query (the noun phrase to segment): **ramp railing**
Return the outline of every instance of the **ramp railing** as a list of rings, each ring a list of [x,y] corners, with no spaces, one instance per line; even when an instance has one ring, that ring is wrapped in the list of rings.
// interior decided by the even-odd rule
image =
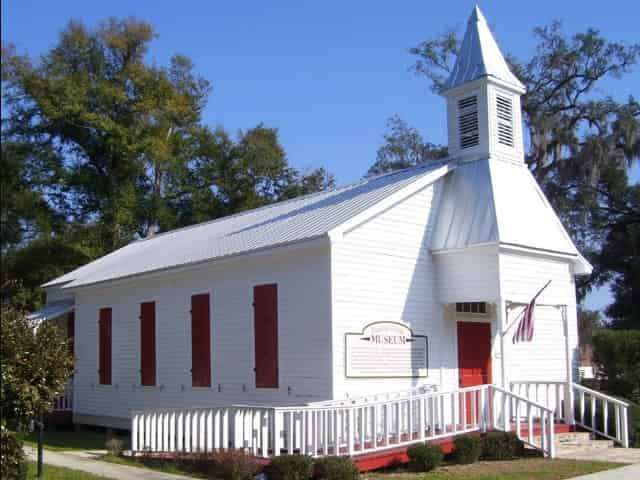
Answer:
[[[489,429],[515,430],[526,443],[541,450],[548,456],[553,456],[553,411],[528,399],[491,385],[480,385],[451,391],[410,394],[389,399],[352,402],[344,405],[316,404],[280,407],[239,405],[220,407],[185,409],[157,409],[134,412],[132,418],[132,452],[207,452],[223,449],[241,449],[261,457],[277,456],[283,453],[294,453],[314,456],[345,455],[357,455],[473,432],[483,432]],[[516,413],[526,412],[524,424]],[[538,428],[538,437],[533,433]]]
[[[571,384],[570,395],[566,395],[566,382],[519,381],[510,383],[511,391],[554,410],[556,420],[566,421],[565,412],[571,412],[575,424],[600,436],[613,440],[626,449],[629,445],[628,410],[629,404],[623,401],[575,383]],[[571,408],[567,409],[564,403],[568,401]]]

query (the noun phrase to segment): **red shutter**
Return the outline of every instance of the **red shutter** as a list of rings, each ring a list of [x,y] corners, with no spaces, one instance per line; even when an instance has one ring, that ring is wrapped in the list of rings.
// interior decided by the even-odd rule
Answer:
[[[255,353],[255,376],[257,388],[278,388],[279,384],[278,365],[278,323],[277,290],[277,284],[254,286],[254,331]]]
[[[112,382],[112,308],[102,308],[99,312],[99,384],[110,385]]]
[[[211,387],[211,379],[210,312],[209,294],[200,294],[191,296],[192,332],[192,385],[195,387]]]
[[[75,314],[73,311],[68,314],[67,321],[67,338],[69,342],[69,349],[72,356],[74,355],[74,348],[75,326]]]
[[[155,322],[155,302],[146,302],[141,304],[140,322],[141,330],[141,384],[144,386],[154,386],[156,383],[156,355]]]

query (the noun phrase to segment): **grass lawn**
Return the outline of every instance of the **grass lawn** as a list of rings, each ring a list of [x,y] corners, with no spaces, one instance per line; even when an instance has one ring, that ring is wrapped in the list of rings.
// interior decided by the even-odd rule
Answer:
[[[468,465],[444,465],[432,472],[419,474],[401,471],[376,472],[364,474],[363,478],[370,480],[504,480],[557,480],[564,479],[579,475],[587,474],[622,466],[622,464],[558,459],[551,460],[539,458],[508,461],[482,461]]]
[[[43,436],[44,448],[56,451],[89,450],[102,450],[106,449],[107,436],[105,431],[86,429],[82,429],[77,431],[62,429],[51,429],[44,432]],[[28,446],[37,447],[37,431],[29,434],[17,434],[20,439]],[[124,438],[126,444],[128,444],[128,439]]]
[[[103,480],[109,478],[107,477],[99,476],[75,470],[47,465],[44,465],[44,480]],[[37,466],[35,462],[28,462],[28,470],[27,479],[32,480],[37,478]]]
[[[478,462],[470,465],[445,465],[430,473],[413,473],[400,469],[363,474],[363,480],[558,480],[584,474],[592,473],[622,466],[622,464],[612,463],[566,460],[559,459],[553,460],[548,460],[541,458],[526,459],[507,461]],[[160,459],[120,457],[108,455],[100,458],[104,461],[125,465],[147,468],[167,473],[180,474],[201,478],[208,478],[203,472],[196,469],[193,464],[186,463],[179,463]]]
[[[112,463],[129,466],[146,468],[165,473],[191,476],[195,478],[209,478],[206,474],[196,468],[193,464],[185,463],[181,463],[158,459],[139,457],[131,457],[107,455],[100,457],[100,460]]]

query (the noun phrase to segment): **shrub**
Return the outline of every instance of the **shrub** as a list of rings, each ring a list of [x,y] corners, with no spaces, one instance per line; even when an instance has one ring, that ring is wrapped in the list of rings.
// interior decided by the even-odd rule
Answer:
[[[260,466],[255,458],[240,450],[226,450],[213,453],[210,458],[211,464],[210,470],[213,476],[222,480],[252,480],[254,476],[258,473]]]
[[[0,456],[1,470],[0,479],[23,480],[27,478],[27,467],[21,443],[15,437],[3,424],[1,430],[1,437]]]
[[[124,441],[118,438],[114,437],[107,440],[106,445],[107,450],[110,455],[119,456],[121,455],[124,449]]]
[[[441,447],[437,445],[416,444],[408,448],[407,452],[410,462],[409,467],[416,472],[428,472],[439,466],[443,459],[443,453]]]
[[[270,480],[310,480],[313,475],[313,461],[311,457],[300,455],[290,454],[274,457],[272,458],[270,463],[265,469],[266,474]]]
[[[517,436],[514,432],[489,432],[482,440],[482,458],[490,460],[505,460],[520,457],[524,454],[524,444]]]
[[[356,465],[347,457],[325,457],[315,461],[314,468],[314,478],[318,480],[357,480],[361,477],[359,471]]]
[[[468,464],[476,462],[480,457],[482,449],[480,437],[469,435],[459,437],[454,440],[454,446],[452,458],[455,463],[464,464]]]

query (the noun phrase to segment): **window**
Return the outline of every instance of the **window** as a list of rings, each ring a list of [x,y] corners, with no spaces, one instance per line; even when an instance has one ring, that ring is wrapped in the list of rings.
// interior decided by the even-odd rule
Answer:
[[[112,308],[100,308],[99,315],[99,383],[103,385],[110,385],[112,382]]]
[[[140,324],[141,338],[140,351],[141,367],[140,371],[141,375],[141,385],[146,386],[154,386],[156,383],[156,349],[155,326],[155,302],[151,301],[140,304]]]
[[[483,314],[483,315],[487,313],[486,302],[457,302],[456,305],[456,312],[460,313]]]
[[[473,96],[458,100],[458,124],[460,140],[460,148],[464,149],[473,147],[479,145],[479,127],[477,97]]]
[[[278,388],[279,384],[278,360],[278,296],[276,284],[254,286],[254,326],[255,360],[255,381],[256,388]]]
[[[512,104],[512,99],[500,95],[496,95],[497,124],[498,128],[498,142],[509,147],[513,147],[514,143],[513,135]]]
[[[211,347],[210,324],[210,301],[209,294],[199,294],[191,296],[191,313],[192,321],[191,325],[192,347],[192,387],[211,387]]]

